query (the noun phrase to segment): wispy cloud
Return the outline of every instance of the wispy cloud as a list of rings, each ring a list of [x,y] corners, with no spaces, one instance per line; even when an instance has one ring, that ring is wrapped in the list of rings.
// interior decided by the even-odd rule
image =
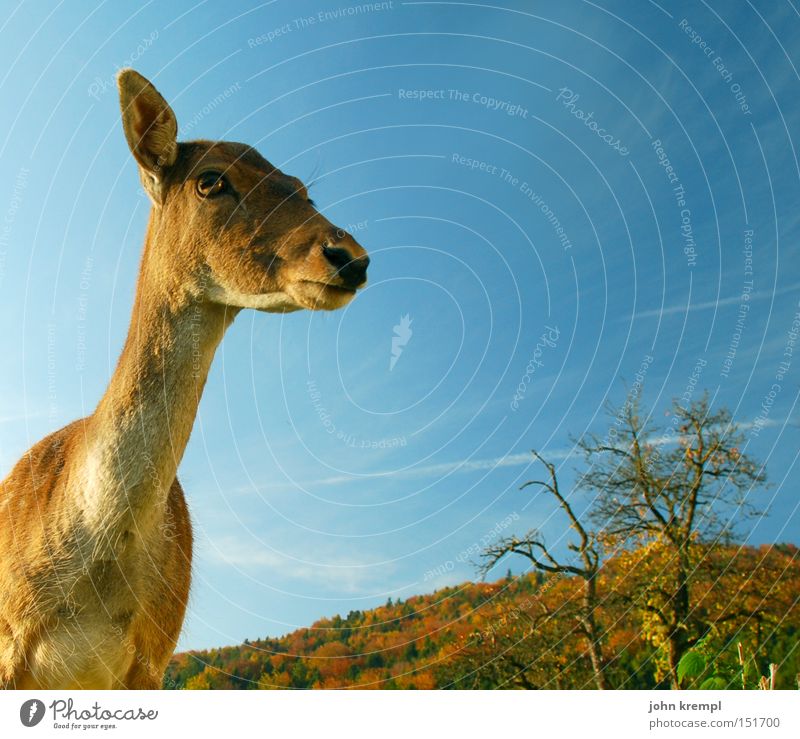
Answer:
[[[319,561],[306,561],[297,559],[289,554],[266,548],[255,540],[245,541],[232,537],[216,538],[199,552],[202,560],[233,567],[260,577],[274,575],[288,581],[303,581],[345,593],[364,594],[365,590],[375,590],[376,585],[385,583],[387,575],[386,565],[355,564],[336,556],[321,555],[319,551],[314,550]]]
[[[4,416],[0,416],[0,424],[18,423],[26,420],[27,419],[40,418],[46,415],[42,412],[32,412],[28,413],[23,413],[9,414]]]
[[[409,468],[404,470],[384,470],[360,476],[361,479],[374,479],[384,477],[398,478],[421,477],[487,470],[509,467],[526,466],[536,462],[530,451],[490,458],[461,460]],[[304,482],[304,487],[351,483],[360,478],[354,475],[338,475]],[[558,449],[541,453],[548,461],[565,460],[573,453],[575,449]],[[681,438],[675,435],[656,435],[647,440],[657,446],[676,444]],[[759,427],[772,427],[784,425],[788,419],[767,419],[762,423],[758,423]],[[751,421],[737,422],[737,427],[744,432],[757,425]]]
[[[385,477],[397,478],[422,477],[447,474],[488,470],[497,468],[521,466],[530,464],[535,461],[530,452],[525,452],[490,458],[460,460],[430,465],[417,466],[402,470],[388,470],[371,473],[365,476],[369,479]],[[339,475],[309,481],[303,485],[334,485],[348,482],[352,483],[357,478],[353,475]],[[565,459],[569,454],[569,450],[555,450],[546,454],[548,459]]]
[[[707,310],[743,302],[741,294],[720,299],[719,300],[696,303],[667,306],[663,308],[640,311],[632,314],[628,320],[642,318],[663,316],[671,314]],[[789,286],[775,290],[769,290],[755,291],[750,294],[749,302],[766,299],[775,296],[800,290],[800,282]]]

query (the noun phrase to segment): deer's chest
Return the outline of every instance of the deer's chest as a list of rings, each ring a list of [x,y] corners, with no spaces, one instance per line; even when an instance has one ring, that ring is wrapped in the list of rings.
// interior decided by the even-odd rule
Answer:
[[[34,683],[52,689],[106,689],[122,687],[123,681],[135,658],[135,646],[130,636],[130,626],[128,617],[112,617],[96,611],[89,611],[78,614],[61,614],[61,618],[42,635],[28,655],[28,670]]]
[[[136,645],[133,638],[134,622],[148,596],[148,587],[159,578],[155,566],[144,545],[132,535],[126,545],[115,547],[108,557],[94,558],[85,555],[81,565],[73,559],[51,579],[40,611],[44,617],[38,639],[28,657],[31,675],[37,683],[53,688],[107,688],[120,687],[136,656]]]

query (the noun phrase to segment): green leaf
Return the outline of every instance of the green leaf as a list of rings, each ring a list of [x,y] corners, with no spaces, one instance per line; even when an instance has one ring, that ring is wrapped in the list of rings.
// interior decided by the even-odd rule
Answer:
[[[678,679],[681,683],[687,677],[691,678],[698,677],[704,670],[706,665],[704,657],[696,651],[690,650],[685,653],[679,662],[677,670]]]
[[[728,688],[728,681],[719,676],[712,676],[704,681],[699,688],[701,690],[724,690]]]

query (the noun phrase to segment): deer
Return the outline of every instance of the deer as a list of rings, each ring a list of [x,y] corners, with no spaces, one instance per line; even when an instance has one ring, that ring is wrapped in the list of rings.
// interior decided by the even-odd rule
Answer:
[[[361,244],[318,211],[302,182],[269,163],[252,146],[226,141],[196,140],[178,143],[178,124],[173,110],[149,80],[130,68],[117,74],[123,132],[151,204],[127,337],[110,381],[93,413],[45,437],[27,451],[0,485],[0,686],[7,689],[160,689],[182,628],[191,582],[192,526],[177,471],[186,448],[215,351],[237,314],[244,308],[273,313],[340,309],[366,284],[369,257]]]

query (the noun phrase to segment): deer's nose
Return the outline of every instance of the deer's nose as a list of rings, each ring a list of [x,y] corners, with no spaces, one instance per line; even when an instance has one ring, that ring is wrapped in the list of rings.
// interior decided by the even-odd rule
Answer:
[[[322,247],[323,254],[327,260],[336,270],[338,275],[348,287],[356,288],[366,283],[366,275],[370,260],[366,254],[355,258],[348,249],[340,246],[333,246],[325,242]]]

